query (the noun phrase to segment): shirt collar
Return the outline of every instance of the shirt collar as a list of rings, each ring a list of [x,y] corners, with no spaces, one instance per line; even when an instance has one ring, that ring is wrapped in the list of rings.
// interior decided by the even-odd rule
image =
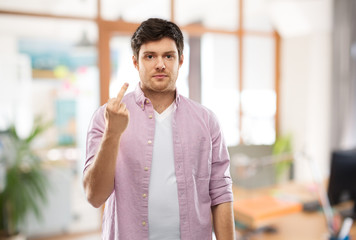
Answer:
[[[150,102],[150,100],[146,97],[145,96],[140,86],[140,83],[138,83],[135,89],[134,94],[136,103],[143,111],[145,108],[146,104],[149,104]],[[176,107],[178,107],[180,100],[180,96],[176,87],[176,94],[175,103]]]

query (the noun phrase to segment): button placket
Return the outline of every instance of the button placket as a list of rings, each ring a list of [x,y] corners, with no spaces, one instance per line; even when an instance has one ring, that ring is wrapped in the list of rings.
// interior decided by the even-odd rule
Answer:
[[[149,120],[154,118],[152,105],[148,103],[150,103],[146,98],[142,103],[142,109],[144,110],[144,114],[146,118],[147,129],[146,142],[147,151],[146,158],[143,164],[145,164],[140,168],[143,170],[144,180],[145,178],[143,187],[141,191],[141,196],[142,209],[143,211],[141,217],[141,223],[142,227],[146,231],[149,223],[148,222],[148,212],[149,188],[148,184],[149,180],[150,172],[153,147],[154,135],[154,122]]]

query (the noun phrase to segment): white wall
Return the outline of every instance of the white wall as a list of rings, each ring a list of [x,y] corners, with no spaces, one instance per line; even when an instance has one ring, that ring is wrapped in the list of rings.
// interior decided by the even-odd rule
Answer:
[[[281,107],[280,111],[281,115],[281,133],[292,133],[294,152],[305,151],[312,158],[316,161],[323,176],[327,176],[329,169],[330,139],[330,111],[331,106],[330,102],[331,68],[331,38],[330,34],[324,33],[298,37],[283,40],[282,49],[281,88]],[[310,180],[310,170],[308,164],[302,159],[296,159],[295,176],[297,180]]]
[[[281,134],[292,133],[293,139],[293,150],[296,152],[304,151],[317,165],[323,177],[328,176],[329,170],[330,153],[331,123],[330,115],[331,107],[331,88],[332,40],[331,29],[332,15],[331,11],[332,7],[332,1],[303,1],[297,4],[303,24],[304,31],[295,32],[291,31],[283,35],[282,30],[281,69],[281,105],[280,112]],[[295,178],[299,181],[310,181],[312,178],[310,166],[305,158],[297,158],[295,164]],[[288,29],[283,24],[279,29]],[[306,5],[307,2],[312,4]]]

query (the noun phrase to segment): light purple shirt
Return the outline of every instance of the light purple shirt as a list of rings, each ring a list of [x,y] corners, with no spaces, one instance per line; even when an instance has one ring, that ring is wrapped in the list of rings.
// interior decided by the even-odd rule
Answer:
[[[207,240],[212,238],[211,206],[233,201],[232,184],[229,169],[229,157],[217,119],[211,111],[199,104],[178,94],[175,101],[176,109],[173,113],[172,126],[175,168],[178,192],[181,240]],[[123,101],[130,113],[130,123],[121,137],[116,167],[114,190],[106,202],[103,219],[102,238],[106,240],[148,240],[149,235],[148,206],[150,171],[152,160],[155,129],[155,122],[154,109],[149,99],[145,97],[139,85],[135,91],[124,96]],[[100,145],[105,127],[105,121],[104,117],[105,105],[102,105],[94,114],[88,130],[85,169],[92,163]]]

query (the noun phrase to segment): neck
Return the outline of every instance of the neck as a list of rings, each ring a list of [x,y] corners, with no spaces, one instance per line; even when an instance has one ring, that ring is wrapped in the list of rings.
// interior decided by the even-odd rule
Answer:
[[[156,92],[148,90],[143,90],[144,93],[147,98],[149,98],[156,112],[161,113],[165,110],[172,104],[175,99],[175,97],[176,91],[158,92]]]

